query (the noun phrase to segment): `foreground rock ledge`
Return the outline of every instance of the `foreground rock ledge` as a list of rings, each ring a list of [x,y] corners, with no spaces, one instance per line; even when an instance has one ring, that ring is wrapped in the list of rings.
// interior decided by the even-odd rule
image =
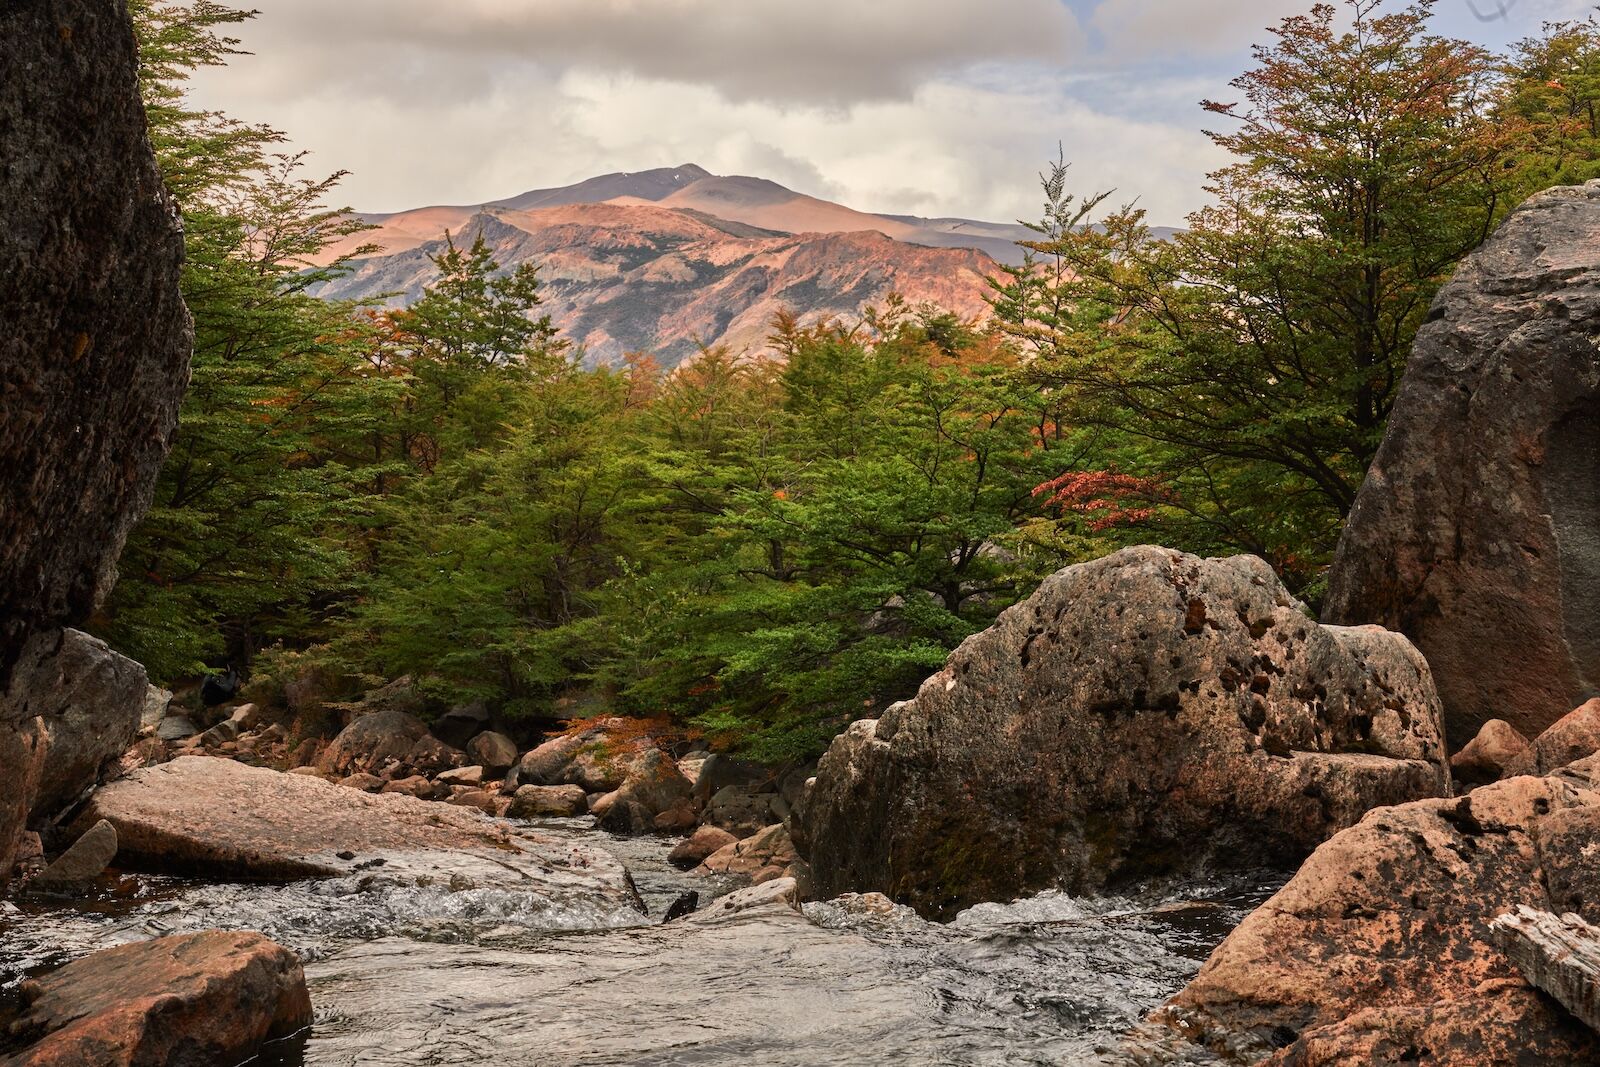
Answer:
[[[1232,1063],[1303,1067],[1326,1064],[1421,1063],[1437,1067],[1600,1063],[1597,1035],[1532,987],[1497,943],[1491,921],[1521,906],[1600,921],[1600,871],[1591,858],[1600,848],[1600,757],[1590,757],[1550,777],[1521,777],[1482,787],[1465,797],[1424,801],[1374,812],[1318,849],[1283,890],[1249,916],[1217,949],[1193,982],[1154,1018]]]
[[[470,809],[428,802],[398,794],[369,794],[304,775],[291,775],[217,758],[191,756],[138,771],[98,790],[75,826],[85,828],[103,818],[118,830],[120,865],[161,871],[280,881],[355,875],[461,888],[494,887],[520,890],[550,899],[553,907],[576,900],[630,907],[634,898],[625,868],[607,852],[500,824]]]
[[[22,987],[23,1011],[0,1038],[0,1067],[202,1067],[237,1063],[255,1055],[266,1041],[286,1036],[311,1024],[311,1006],[300,962],[290,951],[253,932],[206,931],[120,946],[82,958]]]
[[[936,917],[985,900],[1006,900],[1053,885],[1078,893],[1213,862],[1249,866],[1291,865],[1371,808],[1448,792],[1438,703],[1425,662],[1402,636],[1378,629],[1321,627],[1289,596],[1264,561],[1250,557],[1206,560],[1157,547],[1139,547],[1059,572],[988,630],[967,640],[911,701],[893,706],[881,719],[858,722],[832,744],[791,828],[823,898],[849,891],[878,891]]]

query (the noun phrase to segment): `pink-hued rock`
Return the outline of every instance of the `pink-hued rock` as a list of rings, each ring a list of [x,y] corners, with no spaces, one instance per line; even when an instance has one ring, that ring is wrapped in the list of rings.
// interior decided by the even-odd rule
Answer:
[[[1153,1018],[1234,1062],[1301,1066],[1418,1062],[1438,1067],[1597,1062],[1600,1039],[1532,989],[1497,944],[1489,923],[1518,905],[1600,919],[1600,869],[1589,858],[1600,851],[1600,758],[1592,757],[1549,777],[1519,777],[1480,787],[1464,798],[1427,800],[1375,811],[1319,848],[1281,891],[1255,911],[1220,945],[1195,979]]]
[[[719,851],[737,843],[739,839],[729,832],[713,826],[702,826],[668,853],[668,861],[674,865],[685,869],[697,866]]]
[[[10,1026],[11,1039],[30,1042],[26,1048],[0,1060],[2,1067],[174,1067],[178,1065],[235,1064],[254,1056],[265,1042],[291,1034],[311,1023],[311,1005],[301,965],[292,952],[253,932],[205,931],[119,946],[79,959],[22,986],[23,1012]]]
[[[695,873],[706,876],[717,875],[744,880],[754,885],[788,876],[791,867],[798,858],[787,828],[781,824],[768,827],[755,835],[725,846],[709,856],[695,869]]]
[[[1503,719],[1492,719],[1485,723],[1473,740],[1451,758],[1452,777],[1456,782],[1466,786],[1474,786],[1496,781],[1508,776],[1508,768],[1529,749],[1529,741]]]
[[[1505,777],[1525,774],[1546,774],[1600,752],[1600,697],[1587,702],[1554,723],[1521,752],[1507,762]]]

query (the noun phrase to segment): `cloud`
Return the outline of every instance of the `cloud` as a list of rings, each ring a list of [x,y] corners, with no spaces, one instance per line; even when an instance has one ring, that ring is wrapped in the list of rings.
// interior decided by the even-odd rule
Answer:
[[[1112,58],[1151,58],[1181,54],[1186,57],[1231,55],[1246,51],[1251,43],[1264,42],[1269,36],[1266,28],[1278,25],[1284,17],[1304,13],[1312,6],[1308,0],[1145,0],[1101,0],[1090,17],[1091,27],[1101,35],[1104,50]]]
[[[1059,64],[1082,51],[1083,37],[1073,12],[1058,0],[1007,0],[997,4],[952,0],[582,0],[277,0],[249,32],[260,49],[291,49],[300,59],[300,71],[362,87],[378,80],[429,82],[437,75],[436,92],[461,98],[504,69],[533,66],[557,75],[573,70],[604,71],[646,79],[709,86],[728,99],[841,106],[867,99],[907,99],[925,82],[987,63]]]

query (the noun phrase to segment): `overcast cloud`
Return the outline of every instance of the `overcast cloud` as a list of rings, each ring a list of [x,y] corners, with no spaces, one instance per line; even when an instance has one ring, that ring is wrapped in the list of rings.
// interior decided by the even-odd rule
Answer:
[[[1034,175],[1061,141],[1080,189],[1118,188],[1118,200],[1137,197],[1157,222],[1176,223],[1201,203],[1201,180],[1221,159],[1200,132],[1199,98],[1223,94],[1265,26],[1309,7],[1310,0],[634,0],[261,0],[262,14],[239,31],[252,55],[196,79],[196,102],[284,129],[320,170],[349,169],[343,197],[363,210],[394,210],[436,203],[476,203],[607,172],[695,162],[717,173],[751,173],[867,210],[1008,220],[1038,213]],[[1579,0],[1516,0],[1507,18],[1481,22],[1462,0],[1444,0],[1438,29],[1494,45],[1534,31],[1540,19],[1583,9]]]

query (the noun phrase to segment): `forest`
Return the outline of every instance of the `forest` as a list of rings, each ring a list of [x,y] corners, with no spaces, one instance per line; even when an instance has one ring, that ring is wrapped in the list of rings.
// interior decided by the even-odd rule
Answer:
[[[273,129],[190,108],[183,90],[193,71],[230,62],[249,12],[206,1],[186,5],[134,2],[152,142],[187,229],[183,293],[196,323],[192,381],[153,505],[123,552],[118,586],[89,628],[168,684],[231,665],[262,692],[310,666],[374,684],[406,674],[440,707],[481,700],[507,718],[550,723],[610,711],[662,721],[770,763],[816,755],[843,725],[905,697],[959,645],[1058,569],[1134,543],[1261,556],[1314,608],[1338,533],[1380,441],[1413,338],[1450,271],[1531,191],[1600,176],[1600,24],[1557,22],[1501,55],[1431,33],[1432,3],[1323,5],[1284,21],[1233,85],[1235,100],[1204,103],[1205,120],[1232,162],[1209,176],[1210,206],[1167,240],[1152,236],[1133,190],[1073,189],[1070,143],[1040,177],[1043,206],[1025,264],[998,270],[985,322],[892,300],[854,321],[773,321],[774,359],[713,347],[668,373],[646,351],[597,367],[543,318],[537,270],[502,270],[484,243],[459,234],[437,261],[440,280],[404,311],[324,301],[311,292],[350,261],[318,266],[320,250],[359,227],[336,201],[341,173],[322,176]]]

